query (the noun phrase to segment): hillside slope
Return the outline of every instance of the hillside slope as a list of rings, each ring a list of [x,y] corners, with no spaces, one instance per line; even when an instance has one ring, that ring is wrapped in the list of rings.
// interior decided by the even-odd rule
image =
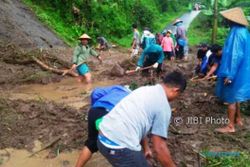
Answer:
[[[0,29],[0,40],[3,42],[12,43],[24,48],[39,48],[43,47],[43,48],[59,46],[66,46],[64,42],[60,39],[37,19],[28,8],[27,8],[18,0],[0,0],[0,20],[1,24]]]

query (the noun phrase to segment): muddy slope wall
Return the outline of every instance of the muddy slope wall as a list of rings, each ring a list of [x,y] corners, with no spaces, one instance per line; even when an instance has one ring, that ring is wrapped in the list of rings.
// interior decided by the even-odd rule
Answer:
[[[21,47],[26,48],[39,48],[44,47],[42,48],[52,47],[65,46],[65,43],[61,40],[52,32],[45,26],[41,23],[39,21],[34,15],[27,7],[22,4],[20,0],[1,0],[0,3],[0,40],[6,42],[10,42],[16,44]]]

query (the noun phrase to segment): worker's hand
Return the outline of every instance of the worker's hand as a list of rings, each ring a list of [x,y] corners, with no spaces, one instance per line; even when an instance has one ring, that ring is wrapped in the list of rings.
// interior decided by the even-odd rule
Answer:
[[[99,56],[97,57],[101,65],[103,62],[103,61],[101,57],[102,56]]]
[[[144,157],[145,155],[146,159],[150,159],[153,158],[153,154],[150,148],[148,146],[144,151]]]
[[[158,68],[159,63],[157,62],[153,64],[153,68]]]
[[[73,64],[71,68],[71,70],[76,70],[77,66],[76,64]]]
[[[208,75],[206,75],[206,76],[200,79],[200,80],[204,81],[202,80],[208,80],[210,76]]]
[[[142,68],[138,66],[137,66],[135,70],[136,71],[138,71]]]
[[[228,85],[232,83],[232,81],[230,79],[226,78],[224,80],[224,85]]]

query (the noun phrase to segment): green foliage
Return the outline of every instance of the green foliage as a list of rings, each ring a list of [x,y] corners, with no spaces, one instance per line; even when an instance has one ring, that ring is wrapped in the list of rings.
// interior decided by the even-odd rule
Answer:
[[[138,22],[138,26],[143,27],[147,26],[148,27],[152,29],[153,24],[153,20],[154,20],[156,16],[154,12],[149,8],[143,4],[139,1],[137,1],[134,5],[132,11],[134,12],[132,12],[135,17],[135,20],[134,21]]]
[[[208,157],[208,165],[207,163],[206,167],[249,167],[250,161],[250,153],[243,152],[238,156],[232,156],[216,157]]]
[[[245,102],[241,104],[241,112],[246,115],[249,116],[250,116],[250,101],[246,102]],[[249,138],[250,140],[250,135]]]
[[[188,30],[188,34],[189,44],[191,45],[195,45],[203,42],[210,43],[211,31],[212,23],[209,18],[209,17],[205,15],[202,13],[200,13],[194,20],[191,25],[189,29]]]
[[[200,1],[207,6],[206,10],[203,10],[201,14],[197,17],[191,25],[189,30],[188,31],[189,38],[189,42],[191,45],[195,45],[204,42],[210,43],[211,42],[212,28],[212,17],[213,13],[212,9],[211,4],[213,0],[202,0],[204,1]],[[230,8],[239,6],[243,8],[245,14],[250,13],[250,2],[247,2],[243,0],[220,0],[218,1],[219,5],[219,11],[228,9]],[[224,46],[224,42],[229,32],[229,28],[225,27],[223,23],[223,19],[221,15],[219,15],[218,27],[217,32],[217,43]]]
[[[130,83],[129,88],[130,90],[134,90],[138,88],[139,86],[137,82],[134,81]]]
[[[77,41],[76,39],[83,33],[89,34],[95,43],[96,36],[105,36],[106,38],[123,46],[129,46],[131,42],[131,38],[132,30],[131,25],[136,22],[141,30],[145,26],[152,28],[154,30],[158,30],[167,25],[168,16],[172,22],[173,20],[187,9],[188,1],[175,0],[171,1],[167,0],[128,0],[124,1],[120,0],[42,0],[44,1],[36,0],[23,0],[26,4],[32,8],[42,22],[43,22],[52,29],[69,45],[75,45]],[[79,11],[75,13],[73,9],[78,9]],[[158,20],[162,21],[160,24]],[[160,5],[164,2],[163,6]]]

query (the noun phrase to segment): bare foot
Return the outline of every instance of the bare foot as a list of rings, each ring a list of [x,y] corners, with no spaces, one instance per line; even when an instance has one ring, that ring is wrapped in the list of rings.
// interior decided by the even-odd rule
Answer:
[[[77,82],[80,83],[84,82],[81,80],[83,79],[78,78],[77,77]]]
[[[241,118],[237,118],[235,122],[238,126],[243,127],[243,123]]]
[[[217,128],[216,127],[215,132],[224,133],[234,133],[235,132],[235,128],[232,126],[228,126],[221,128]]]

